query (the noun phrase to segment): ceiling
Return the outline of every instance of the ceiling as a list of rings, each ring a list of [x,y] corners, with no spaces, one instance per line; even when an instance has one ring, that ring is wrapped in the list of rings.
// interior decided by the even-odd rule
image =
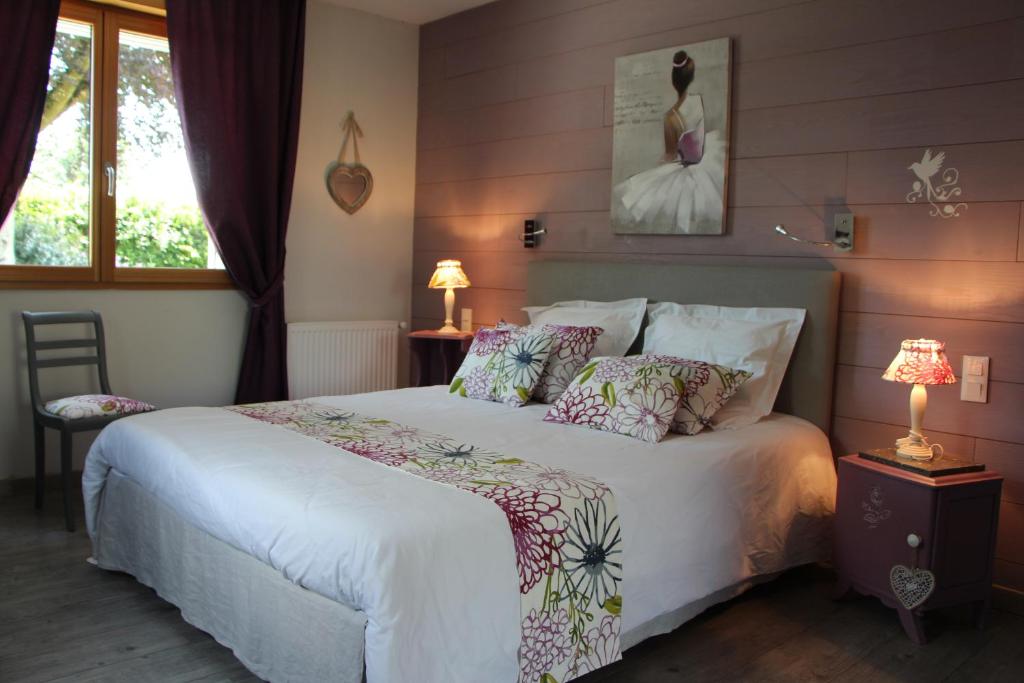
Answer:
[[[422,24],[481,5],[486,4],[493,0],[326,0],[332,4],[359,10],[388,18],[415,24]]]

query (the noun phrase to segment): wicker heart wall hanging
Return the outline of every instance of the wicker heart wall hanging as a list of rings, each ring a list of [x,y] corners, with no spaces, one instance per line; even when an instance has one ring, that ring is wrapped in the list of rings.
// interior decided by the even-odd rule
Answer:
[[[890,569],[890,583],[894,594],[904,608],[908,610],[914,609],[926,601],[935,588],[935,577],[933,573],[927,570],[912,568],[897,564]]]
[[[373,191],[373,176],[369,169],[361,163],[357,139],[363,137],[363,133],[355,118],[354,113],[349,111],[342,125],[345,132],[337,160],[331,162],[327,167],[325,173],[325,180],[328,192],[334,201],[348,214],[353,214],[365,205]],[[350,138],[353,146],[353,163],[346,163],[345,158]]]

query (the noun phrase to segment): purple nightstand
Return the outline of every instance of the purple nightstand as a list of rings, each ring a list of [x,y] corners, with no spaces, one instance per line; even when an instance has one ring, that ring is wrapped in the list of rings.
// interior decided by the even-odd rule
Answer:
[[[923,611],[963,603],[974,603],[979,627],[984,625],[990,601],[992,574],[1002,477],[990,470],[929,477],[854,455],[839,458],[835,546],[835,560],[839,578],[838,595],[853,591],[875,596],[898,611],[903,627],[913,642],[923,645],[926,641],[920,618]],[[895,565],[931,571],[935,586],[929,597],[911,610],[904,607],[897,598],[890,583],[890,573]]]

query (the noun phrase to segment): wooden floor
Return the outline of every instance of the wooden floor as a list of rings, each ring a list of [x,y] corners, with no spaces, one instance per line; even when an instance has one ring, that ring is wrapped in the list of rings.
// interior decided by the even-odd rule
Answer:
[[[653,639],[627,652],[623,662],[581,679],[586,682],[743,681],[1024,681],[1024,617],[995,611],[989,629],[979,632],[970,626],[967,615],[955,611],[937,616],[928,624],[935,637],[927,647],[916,647],[903,636],[894,613],[869,598],[834,603],[830,598],[831,578],[825,569],[807,568],[789,573],[699,617],[670,634]],[[53,495],[44,513],[36,514],[27,496],[17,496],[0,502],[0,681],[257,681],[209,636],[183,622],[176,609],[127,576],[101,571],[84,562],[91,549],[85,532],[64,533],[58,501]]]

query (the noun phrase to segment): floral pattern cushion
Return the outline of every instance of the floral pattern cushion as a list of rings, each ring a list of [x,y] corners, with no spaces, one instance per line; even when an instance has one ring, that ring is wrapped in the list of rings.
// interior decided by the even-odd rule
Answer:
[[[541,330],[553,337],[553,344],[549,356],[548,363],[533,394],[535,400],[545,403],[554,403],[567,388],[590,358],[598,338],[604,331],[601,327],[552,324],[541,325]],[[523,328],[499,321],[497,329],[537,329],[535,328]]]
[[[682,370],[677,378],[683,383],[682,396],[678,409],[670,427],[671,431],[689,435],[695,435],[711,424],[711,419],[753,374],[751,372],[733,369],[725,366],[698,361],[677,359]]]
[[[46,403],[44,407],[47,412],[71,419],[80,419],[116,415],[121,416],[144,412],[154,411],[156,407],[146,402],[119,396],[98,394],[75,396],[53,400]]]
[[[587,426],[591,428],[626,435],[648,442],[659,442],[668,431],[676,414],[686,386],[678,378],[687,372],[675,358],[651,354],[622,357],[598,357],[587,364],[545,416],[545,421]]]
[[[449,392],[465,397],[505,403],[516,407],[524,405],[533,393],[546,366],[554,340],[550,334],[530,328],[507,328],[499,329],[485,328],[477,332],[465,359],[450,385]]]
[[[751,376],[751,372],[660,354],[645,354],[635,356],[598,358],[588,363],[547,415],[545,421],[587,425],[593,428],[628,435],[649,442],[659,442],[668,430],[693,436],[711,423],[711,418]]]

